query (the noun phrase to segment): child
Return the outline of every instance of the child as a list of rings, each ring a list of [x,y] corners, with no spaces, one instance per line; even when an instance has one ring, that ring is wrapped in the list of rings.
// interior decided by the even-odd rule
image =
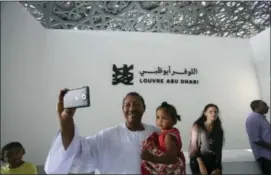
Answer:
[[[183,152],[181,151],[182,145],[180,134],[178,130],[173,127],[177,122],[177,120],[180,121],[180,117],[177,113],[175,107],[165,102],[164,102],[156,109],[156,125],[163,131],[159,134],[155,132],[143,142],[142,155],[141,154],[142,160],[141,169],[142,175],[151,174],[178,174],[185,175],[186,171],[185,158]]]
[[[4,164],[1,168],[1,174],[37,174],[37,171],[36,166],[31,163],[23,161],[23,155],[25,154],[25,150],[22,145],[18,142],[11,142],[3,147],[1,151],[1,160]]]

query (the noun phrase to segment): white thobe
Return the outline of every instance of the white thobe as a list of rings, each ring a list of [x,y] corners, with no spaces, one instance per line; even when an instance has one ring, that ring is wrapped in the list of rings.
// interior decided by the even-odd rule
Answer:
[[[97,169],[102,174],[141,174],[141,146],[143,140],[144,140],[154,132],[160,131],[156,127],[149,125],[143,124],[145,129],[144,131],[138,131],[134,132],[129,130],[124,123],[116,126],[102,130],[94,136],[88,137],[80,137],[76,128],[75,131],[75,135],[69,147],[65,151],[62,143],[61,134],[58,133],[51,146],[45,165],[45,172],[48,174],[57,174],[80,173],[89,173]]]

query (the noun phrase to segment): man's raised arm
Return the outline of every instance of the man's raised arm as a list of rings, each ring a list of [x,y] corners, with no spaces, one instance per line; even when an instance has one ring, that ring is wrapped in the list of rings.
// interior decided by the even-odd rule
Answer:
[[[46,160],[45,167],[44,171],[48,174],[56,174],[79,173],[88,173],[95,170],[97,166],[98,154],[98,145],[97,139],[99,136],[97,135],[93,137],[86,138],[79,136],[78,132],[74,124],[73,117],[76,109],[63,109],[63,99],[65,94],[67,93],[68,89],[60,90],[57,107],[57,112],[60,123],[60,130],[53,142]]]

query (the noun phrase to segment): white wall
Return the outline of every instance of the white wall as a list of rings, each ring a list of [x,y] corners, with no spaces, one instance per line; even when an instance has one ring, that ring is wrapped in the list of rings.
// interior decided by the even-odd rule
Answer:
[[[244,149],[249,148],[244,126],[244,122],[249,111],[249,102],[260,97],[259,89],[254,68],[251,60],[252,54],[249,40],[219,38],[211,37],[145,33],[136,33],[54,30],[44,30],[29,14],[16,4],[10,2],[4,3],[5,7],[1,8],[2,17],[1,60],[1,112],[1,143],[5,143],[11,140],[19,140],[31,151],[26,157],[38,164],[43,164],[53,138],[58,128],[58,123],[55,110],[55,105],[59,88],[67,87],[72,88],[89,85],[91,90],[91,108],[77,110],[75,118],[82,135],[91,135],[102,129],[119,123],[123,121],[121,107],[122,99],[128,91],[137,91],[142,94],[146,101],[147,109],[144,118],[145,122],[154,124],[156,107],[164,100],[175,105],[182,116],[183,121],[177,125],[181,133],[185,152],[189,142],[189,133],[193,122],[199,117],[204,105],[211,102],[216,104],[220,107],[222,120],[226,135],[226,142],[225,149]],[[135,72],[144,69],[152,69],[158,66],[165,67],[171,65],[173,69],[180,71],[185,68],[196,67],[200,71],[196,78],[200,81],[200,85],[173,85],[141,84],[137,83],[133,86],[111,86],[112,64],[135,64]],[[135,81],[139,78],[136,73]]]
[[[46,96],[46,84],[44,85],[42,78],[43,77],[42,72],[44,59],[43,54],[44,49],[45,29],[17,2],[1,2],[1,146],[11,141],[19,141],[26,147],[26,160],[33,161],[38,164],[42,164],[44,161],[45,152],[48,146],[48,138],[47,140],[47,144],[43,142],[42,137],[46,135],[47,127],[43,125],[43,121],[46,121],[48,117]]]
[[[255,66],[257,76],[261,92],[261,96],[263,100],[267,102],[270,106],[270,27],[262,32],[255,36],[250,39],[250,44],[251,42],[253,53],[253,59]],[[267,118],[271,119],[270,118],[270,113],[269,113]]]
[[[146,122],[154,124],[156,107],[164,100],[175,105],[182,116],[183,121],[177,125],[182,134],[182,138],[184,143],[184,150],[187,150],[189,139],[189,134],[192,122],[198,118],[204,106],[210,102],[216,103],[221,109],[223,122],[226,133],[226,145],[225,149],[234,149],[249,148],[247,138],[244,127],[244,123],[247,113],[250,111],[249,106],[250,101],[259,97],[259,91],[253,65],[251,59],[250,44],[248,40],[217,38],[195,36],[173,35],[163,34],[107,32],[73,31],[47,30],[47,65],[52,65],[49,75],[51,82],[47,88],[48,96],[52,96],[56,94],[56,89],[63,87],[77,87],[85,85],[89,85],[91,89],[92,108],[79,110],[76,116],[77,123],[79,126],[83,135],[93,134],[99,130],[106,127],[123,121],[121,106],[123,96],[130,91],[139,91],[144,97],[147,104],[147,110],[144,116]],[[158,66],[165,67],[170,64],[174,69],[181,70],[185,68],[194,67],[198,68],[200,72],[198,76],[200,83],[198,86],[189,85],[158,85],[154,84],[148,85],[138,83],[134,86],[129,87],[125,86],[111,86],[112,66],[113,63],[119,64],[130,63],[136,64],[135,73],[142,69],[149,70]],[[53,135],[55,130],[51,129],[49,134]],[[55,99],[51,99],[49,104],[54,103]],[[59,64],[62,68],[57,68]]]

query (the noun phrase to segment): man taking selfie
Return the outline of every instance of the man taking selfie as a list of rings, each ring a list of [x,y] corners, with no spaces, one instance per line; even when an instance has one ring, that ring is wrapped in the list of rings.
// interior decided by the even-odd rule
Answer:
[[[144,124],[141,121],[146,108],[144,100],[141,95],[135,92],[131,92],[126,95],[123,100],[122,108],[125,119],[125,123],[105,129],[97,133],[96,135],[88,137],[80,137],[74,123],[73,117],[75,113],[75,109],[63,109],[63,100],[64,96],[67,92],[67,90],[60,90],[57,107],[57,111],[60,124],[60,130],[53,142],[48,155],[45,165],[45,173],[50,174],[85,173],[93,172],[96,168],[102,174],[114,173],[115,174],[141,174],[141,142],[154,132],[159,131],[156,127]]]

